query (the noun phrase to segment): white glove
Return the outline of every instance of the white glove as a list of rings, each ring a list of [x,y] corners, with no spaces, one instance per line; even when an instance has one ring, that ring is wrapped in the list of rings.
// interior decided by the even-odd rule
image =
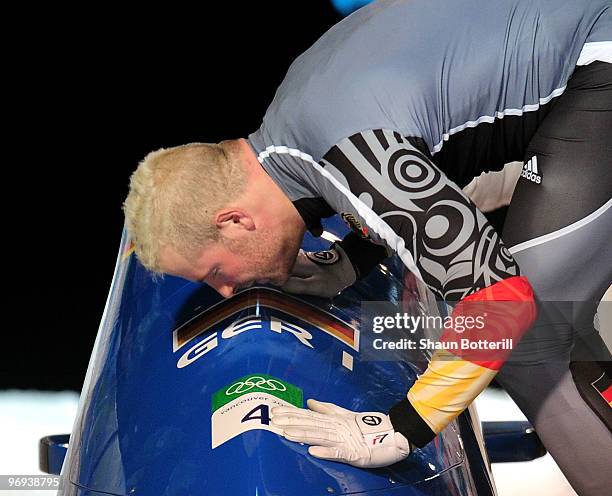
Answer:
[[[307,402],[309,410],[285,406],[273,408],[271,421],[273,425],[283,430],[282,436],[291,441],[310,444],[308,451],[312,456],[323,459],[342,462],[361,468],[372,468],[388,466],[404,459],[410,454],[410,443],[401,433],[395,431],[387,415],[379,412],[369,412],[357,413],[332,404],[309,399]]]
[[[300,250],[290,277],[282,288],[288,292],[312,295],[331,298],[356,281],[356,273],[349,258],[339,245],[334,245],[331,249],[317,252],[307,252]]]

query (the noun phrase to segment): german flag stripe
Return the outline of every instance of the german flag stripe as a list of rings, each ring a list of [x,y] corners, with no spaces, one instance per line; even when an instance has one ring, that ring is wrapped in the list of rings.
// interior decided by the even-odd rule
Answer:
[[[497,371],[463,360],[448,361],[448,359],[439,360],[440,356],[436,356],[437,350],[427,369],[409,391],[407,397],[414,408],[434,432],[438,433],[453,419],[462,412],[489,383],[495,376]]]
[[[482,353],[463,354],[453,349],[443,349],[435,352],[426,370],[413,385],[407,395],[408,401],[433,432],[438,433],[452,420],[468,407],[478,394],[486,388],[506,359],[505,355],[486,350]],[[482,307],[470,306],[472,302],[484,302],[493,304],[487,307],[490,313],[482,333],[475,336],[513,338],[518,342],[525,331],[530,328],[535,318],[535,306],[531,286],[525,277],[517,276],[496,283],[465,298],[455,306],[452,316],[476,314]],[[442,335],[441,341],[453,342],[467,336],[450,329]]]
[[[263,307],[279,311],[313,325],[330,335],[343,342],[352,348],[358,351],[359,339],[359,334],[357,330],[336,317],[321,310],[303,301],[295,299],[277,291],[265,288],[253,288],[241,293],[235,297],[220,302],[189,321],[174,331],[174,351],[176,351],[197,336],[205,332],[220,322],[239,312],[252,308]]]
[[[498,282],[488,287],[484,288],[461,300],[454,308],[452,314],[452,318],[471,318],[474,323],[485,316],[484,327],[457,332],[452,328],[446,330],[439,340],[448,346],[451,353],[462,359],[492,370],[499,370],[511,352],[511,348],[496,349],[463,347],[460,343],[481,340],[498,341],[506,338],[509,343],[518,343],[526,330],[530,328],[532,323],[535,319],[535,307],[531,286],[525,277],[515,276]]]

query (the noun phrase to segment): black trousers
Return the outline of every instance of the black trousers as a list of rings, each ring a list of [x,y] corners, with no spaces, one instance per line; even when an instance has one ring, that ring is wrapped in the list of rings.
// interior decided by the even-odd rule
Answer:
[[[546,447],[579,495],[596,496],[609,493],[612,483],[610,456],[612,452],[612,433],[609,427],[612,409],[591,384],[591,379],[581,381],[581,370],[602,371],[606,361],[612,360],[610,353],[592,324],[597,304],[612,281],[612,64],[596,62],[576,69],[565,90],[537,130],[529,145],[524,159],[525,165],[506,217],[502,237],[521,269],[521,273],[529,278],[538,300],[539,316],[535,325],[523,338],[497,378],[534,426]],[[575,380],[569,365],[573,361],[578,362],[574,366]]]

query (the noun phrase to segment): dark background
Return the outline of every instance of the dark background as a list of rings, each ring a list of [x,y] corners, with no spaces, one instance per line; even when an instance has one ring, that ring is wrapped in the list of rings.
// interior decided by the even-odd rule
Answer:
[[[227,3],[197,10],[165,7],[155,10],[150,6],[134,13],[109,8],[36,10],[11,41],[8,102],[10,133],[5,165],[18,176],[4,181],[5,189],[5,264],[11,274],[4,303],[4,325],[0,359],[0,388],[80,389],[110,285],[123,224],[122,206],[131,172],[150,150],[196,141],[211,142],[246,136],[258,127],[266,109],[291,62],[340,18],[327,0]]]
[[[15,14],[15,33],[7,44],[5,107],[5,168],[16,176],[4,176],[4,240],[5,290],[0,363],[0,388],[69,389],[80,391],[113,274],[123,223],[121,206],[127,193],[129,176],[148,151],[195,141],[212,142],[246,136],[257,128],[291,62],[341,18],[327,0],[270,0],[250,3],[211,2],[206,8],[150,7],[131,12],[106,6],[78,10],[54,6]]]

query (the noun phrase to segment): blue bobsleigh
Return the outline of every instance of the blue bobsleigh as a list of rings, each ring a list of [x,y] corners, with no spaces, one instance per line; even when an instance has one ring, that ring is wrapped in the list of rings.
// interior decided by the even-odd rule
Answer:
[[[153,280],[131,252],[129,239],[124,231],[112,285],[82,391],[77,418],[70,437],[44,438],[40,464],[50,473],[61,473],[61,495],[151,495],[327,496],[334,495],[495,495],[480,425],[470,408],[425,447],[414,452],[404,461],[388,468],[367,470],[310,457],[305,446],[284,440],[270,423],[271,409],[278,405],[304,406],[307,397],[332,402],[356,411],[385,411],[403,398],[427,361],[366,361],[360,354],[360,341],[363,337],[360,302],[367,300],[390,301],[419,311],[436,309],[424,288],[393,258],[332,301],[291,296],[269,287],[253,287],[225,300],[207,286],[171,277]],[[497,460],[527,459],[543,454],[540,442],[523,424],[494,425],[491,441]],[[334,217],[325,226],[328,232],[342,238],[347,229]],[[327,241],[307,235],[302,246],[309,250],[326,248]]]

